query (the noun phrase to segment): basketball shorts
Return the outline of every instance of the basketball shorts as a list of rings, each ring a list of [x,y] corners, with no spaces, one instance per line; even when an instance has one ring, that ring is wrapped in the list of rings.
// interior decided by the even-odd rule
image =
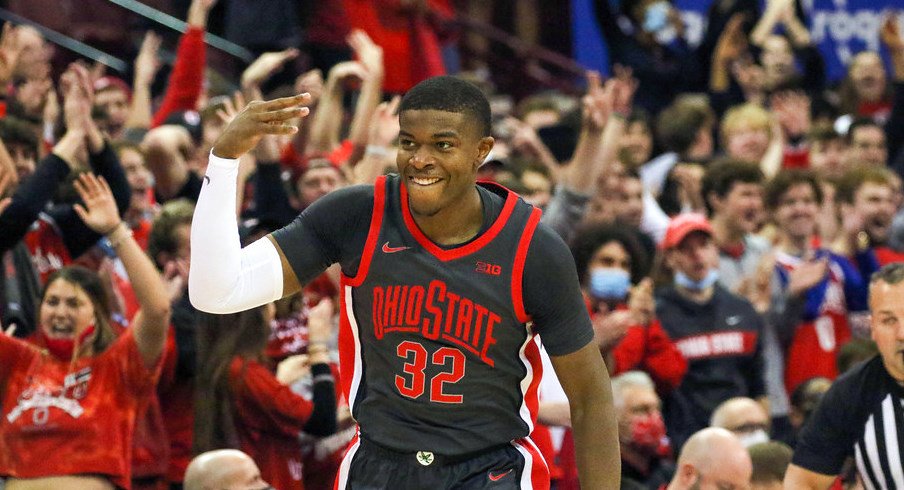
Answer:
[[[520,439],[504,445],[494,447],[475,453],[459,456],[443,456],[427,449],[416,452],[398,452],[356,436],[342,462],[334,489],[339,490],[392,490],[513,489],[548,490],[550,485],[548,468],[538,449],[529,438]]]

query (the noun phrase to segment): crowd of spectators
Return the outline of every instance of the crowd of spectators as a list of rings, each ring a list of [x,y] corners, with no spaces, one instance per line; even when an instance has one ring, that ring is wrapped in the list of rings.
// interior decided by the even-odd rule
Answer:
[[[888,263],[904,262],[904,41],[897,18],[890,14],[877,34],[891,64],[874,51],[856,53],[839,85],[830,82],[794,0],[718,2],[700,48],[689,47],[674,6],[666,0],[599,0],[594,8],[613,61],[612,77],[587,72],[582,94],[542,91],[517,101],[495,89],[486,65],[476,72],[457,71],[454,37],[443,31],[441,19],[454,14],[451,1],[347,2],[346,30],[339,33],[322,24],[309,34],[322,40],[307,71],[292,72],[301,51],[245,29],[259,55],[226,90],[209,83],[204,36],[213,0],[192,0],[166,85],[159,94],[154,83],[162,64],[160,36],[147,32],[127,80],[80,61],[55,74],[49,44],[33,26],[4,24],[0,43],[0,280],[0,415],[0,475],[9,490],[33,478],[58,488],[198,488],[227,464],[257,486],[265,481],[281,489],[330,489],[344,450],[355,433],[354,421],[336,387],[339,268],[331,268],[296,295],[258,309],[230,315],[202,314],[191,306],[187,290],[193,205],[200,191],[210,150],[225,125],[250,101],[308,92],[313,100],[296,136],[267,136],[240,162],[238,208],[241,239],[247,244],[287,224],[315,200],[343,186],[368,184],[395,167],[399,95],[425,77],[453,72],[478,84],[492,101],[494,148],[479,171],[544,210],[543,219],[570,244],[599,347],[610,370],[621,444],[623,488],[693,488],[705,481],[722,481],[722,488],[777,488],[800,434],[834,379],[878,353],[870,338],[867,289],[872,274]],[[577,479],[566,401],[553,375],[541,387],[540,423],[533,436],[546,456],[557,488],[575,488]],[[258,2],[230,2],[232,40],[242,44],[242,26],[252,26]],[[850,489],[860,483],[850,463],[835,484]],[[337,18],[328,6],[344,2],[322,2],[323,19]]]

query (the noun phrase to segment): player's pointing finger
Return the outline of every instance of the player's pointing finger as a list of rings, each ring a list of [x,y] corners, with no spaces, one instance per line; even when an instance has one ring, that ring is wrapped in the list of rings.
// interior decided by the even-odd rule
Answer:
[[[268,122],[285,121],[291,119],[305,116],[310,112],[308,108],[295,106],[277,110],[272,110],[265,112],[257,113],[252,115],[253,119],[260,122]]]
[[[276,99],[258,104],[256,108],[260,111],[267,112],[274,111],[291,107],[303,105],[307,104],[311,102],[311,97],[309,93],[304,93],[292,96]]]

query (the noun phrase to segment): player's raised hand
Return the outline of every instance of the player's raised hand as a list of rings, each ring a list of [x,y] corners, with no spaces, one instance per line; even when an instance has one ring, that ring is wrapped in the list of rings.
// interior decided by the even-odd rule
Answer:
[[[284,135],[293,134],[298,131],[298,127],[293,124],[293,119],[305,116],[309,113],[309,109],[303,106],[310,103],[310,95],[305,93],[289,97],[281,98],[269,101],[253,101],[249,103],[231,120],[215,143],[213,149],[213,154],[221,158],[235,159],[253,149],[264,135]]]

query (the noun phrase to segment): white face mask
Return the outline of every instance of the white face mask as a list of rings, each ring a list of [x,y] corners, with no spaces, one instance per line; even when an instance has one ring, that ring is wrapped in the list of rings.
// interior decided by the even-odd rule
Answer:
[[[766,431],[759,429],[752,432],[745,433],[738,436],[739,440],[746,449],[753,445],[761,443],[769,442],[770,438]]]

